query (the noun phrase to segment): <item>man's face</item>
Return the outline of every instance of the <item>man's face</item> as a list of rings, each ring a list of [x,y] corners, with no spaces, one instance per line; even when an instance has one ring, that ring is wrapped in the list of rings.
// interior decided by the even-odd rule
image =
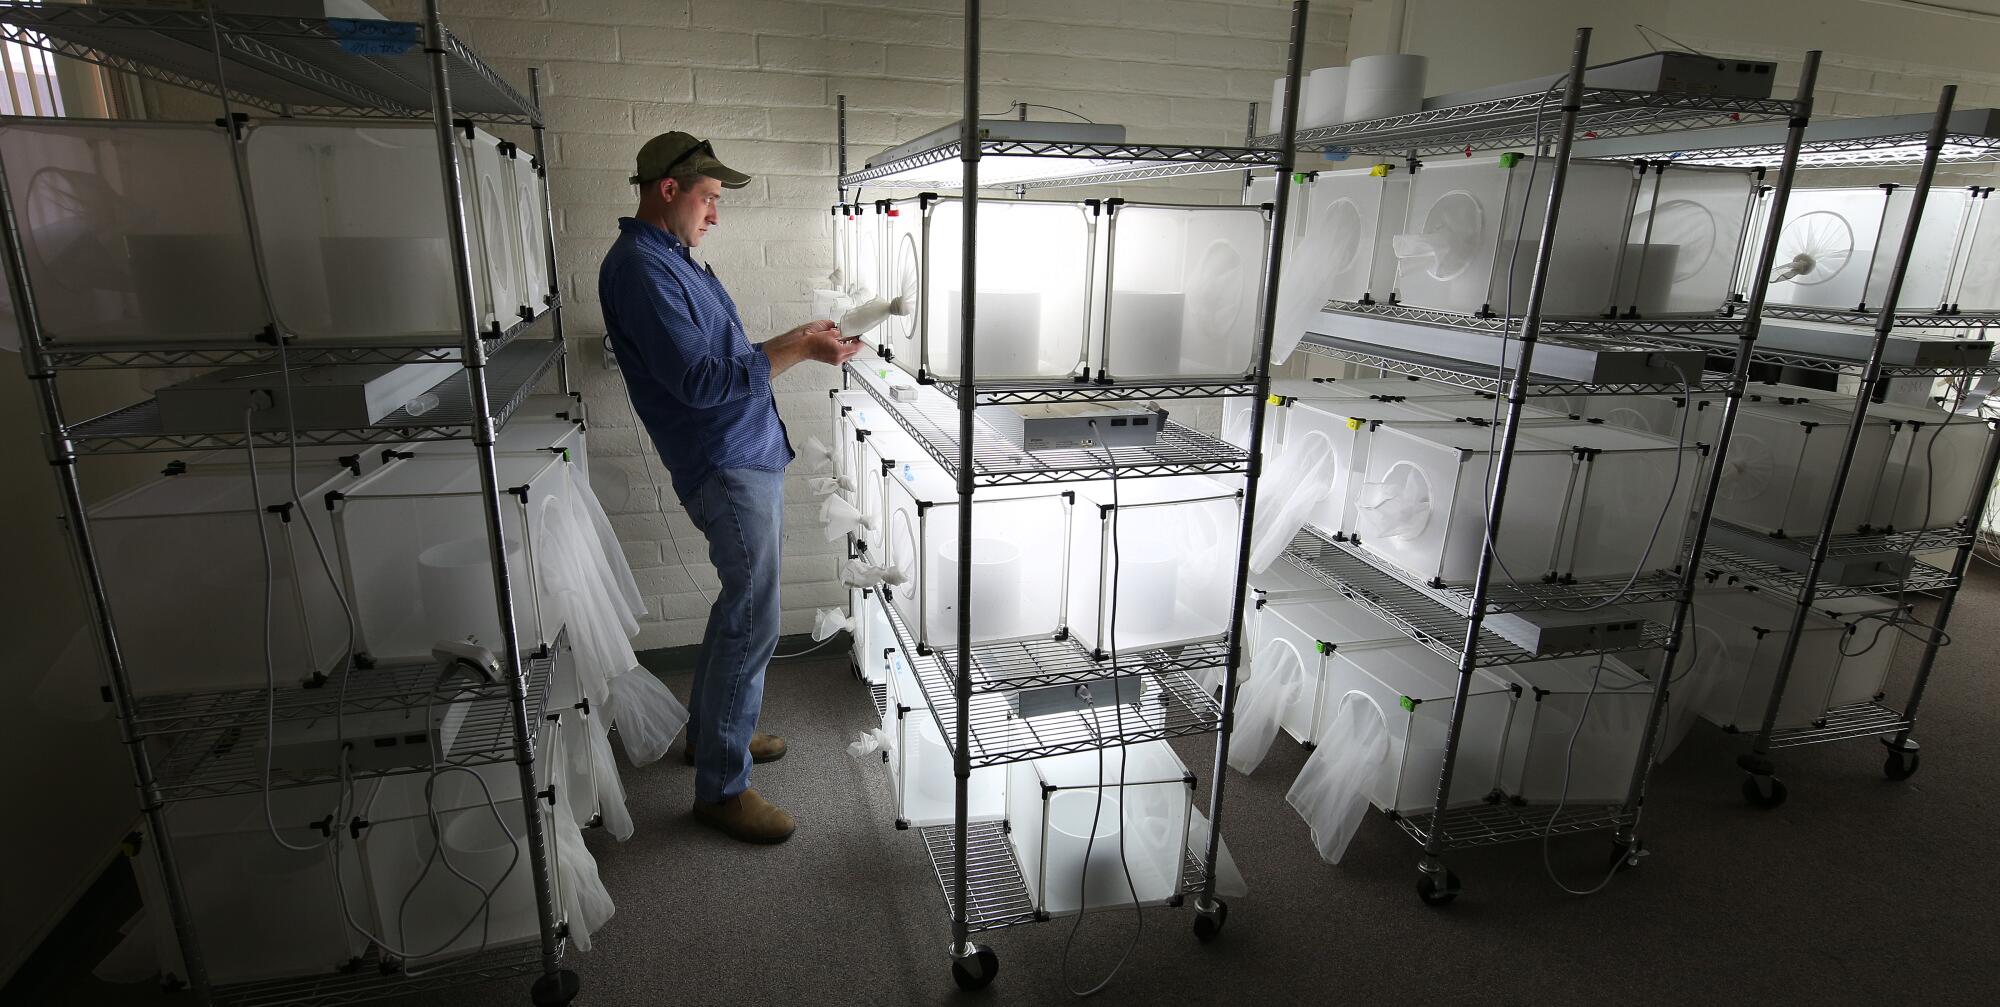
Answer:
[[[662,182],[667,199],[668,230],[690,248],[698,247],[707,230],[719,222],[718,209],[723,187],[717,179],[701,176],[682,189],[680,180],[667,180]]]

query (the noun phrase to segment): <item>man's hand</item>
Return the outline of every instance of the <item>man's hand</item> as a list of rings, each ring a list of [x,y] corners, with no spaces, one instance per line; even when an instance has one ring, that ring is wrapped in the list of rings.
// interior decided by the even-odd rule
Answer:
[[[771,361],[774,377],[798,362],[809,360],[838,366],[859,353],[862,342],[857,338],[845,338],[832,320],[820,319],[803,324],[760,345]]]

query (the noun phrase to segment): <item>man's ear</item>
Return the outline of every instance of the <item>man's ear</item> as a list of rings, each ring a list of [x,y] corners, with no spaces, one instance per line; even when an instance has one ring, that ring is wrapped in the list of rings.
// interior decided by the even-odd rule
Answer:
[[[657,194],[664,200],[671,200],[678,194],[679,188],[677,180],[670,177],[660,179],[655,182]]]

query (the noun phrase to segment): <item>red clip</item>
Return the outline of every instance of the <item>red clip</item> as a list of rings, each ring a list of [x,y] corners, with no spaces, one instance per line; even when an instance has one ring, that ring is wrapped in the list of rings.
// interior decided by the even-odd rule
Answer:
[[[887,216],[895,217],[900,215],[900,211],[896,209],[891,209],[886,211]]]

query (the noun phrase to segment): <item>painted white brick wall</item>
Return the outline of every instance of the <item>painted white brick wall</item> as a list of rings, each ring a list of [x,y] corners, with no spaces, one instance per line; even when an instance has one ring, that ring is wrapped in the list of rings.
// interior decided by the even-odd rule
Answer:
[[[637,452],[651,449],[637,429],[618,374],[602,367],[596,267],[637,197],[626,181],[637,146],[655,133],[680,128],[715,141],[728,164],[756,175],[749,187],[731,193],[701,252],[730,287],[754,340],[806,320],[808,292],[833,267],[828,205],[834,200],[834,95],[847,94],[850,161],[954,120],[962,102],[959,0],[880,0],[876,2],[776,2],[772,0],[443,0],[447,24],[511,80],[525,84],[528,66],[542,66],[552,168],[550,181],[575,378],[591,405],[593,475],[653,614],[636,642],[642,649],[698,643],[717,581],[702,539],[682,512],[654,457],[660,495],[649,485]],[[1017,100],[1065,107],[1096,120],[1124,123],[1133,138],[1188,143],[1240,143],[1247,101],[1269,99],[1271,79],[1282,72],[1289,0],[987,0],[983,20],[982,103],[996,112]],[[817,607],[842,603],[839,548],[823,540],[801,470],[787,480],[783,631],[806,632]],[[839,382],[832,369],[803,364],[778,380],[779,406],[797,447],[813,435],[830,442],[826,391]],[[1315,3],[1308,66],[1343,61],[1347,4]],[[1219,179],[1181,188],[1184,197],[1205,201],[1235,198],[1234,180]],[[377,0],[385,14],[408,17],[421,6],[413,0]]]

